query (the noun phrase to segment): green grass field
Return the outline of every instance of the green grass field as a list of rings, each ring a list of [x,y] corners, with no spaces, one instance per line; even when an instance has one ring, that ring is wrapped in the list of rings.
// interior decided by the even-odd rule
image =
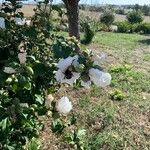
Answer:
[[[112,76],[112,82],[110,86],[104,89],[94,87],[90,90],[83,90],[79,92],[78,89],[74,89],[66,88],[69,97],[73,103],[73,110],[74,114],[77,119],[76,124],[68,128],[67,131],[70,134],[73,129],[75,130],[79,128],[86,130],[82,141],[86,147],[85,149],[90,150],[149,150],[150,148],[150,45],[149,43],[150,37],[142,35],[132,34],[106,33],[102,32],[101,33],[97,33],[92,44],[86,46],[99,54],[103,52],[107,54],[107,58],[106,62],[102,63],[102,66],[107,66],[108,70]],[[57,139],[50,129],[50,120],[47,118],[46,124],[47,126],[41,134],[43,149],[48,150],[56,150],[65,149],[69,150],[76,149],[70,146],[74,144],[65,144],[65,140],[66,134],[59,135],[58,133]],[[78,141],[74,142],[78,145]]]

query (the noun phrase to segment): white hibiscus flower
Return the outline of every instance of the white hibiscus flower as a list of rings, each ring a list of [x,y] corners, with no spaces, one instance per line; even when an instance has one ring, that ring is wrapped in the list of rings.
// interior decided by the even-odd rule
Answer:
[[[58,101],[56,104],[56,110],[60,113],[65,114],[69,113],[72,109],[72,104],[69,100],[68,97],[64,97],[66,96],[63,97],[59,100]]]
[[[78,58],[77,54],[76,56],[72,57],[69,56],[69,57],[65,59],[61,59],[58,63],[58,66],[57,67],[59,68],[55,75],[56,80],[61,83],[66,83],[71,85],[72,86],[75,81],[76,83],[76,80],[80,77],[80,73],[74,72],[73,72],[71,67],[74,60],[78,59]]]
[[[98,69],[92,68],[89,70],[89,75],[90,79],[95,85],[99,87],[100,85],[100,77],[101,77],[103,72]]]
[[[105,87],[109,85],[110,85],[111,81],[111,75],[108,73],[102,73],[102,77],[101,75],[99,82],[100,82],[100,84],[101,87]]]
[[[20,62],[20,64],[24,64],[26,61],[26,59],[27,53],[19,53],[18,56],[18,58]]]
[[[110,85],[111,81],[111,75],[109,73],[105,73],[97,69],[91,68],[89,71],[89,76],[91,81],[98,87],[105,87],[109,85]]]
[[[57,67],[63,72],[65,69],[66,71],[68,67],[72,65],[71,64],[74,62],[72,61],[78,60],[78,55],[76,55],[73,57],[70,56],[65,59],[61,59],[58,63]]]
[[[59,69],[55,74],[55,77],[57,81],[61,83],[64,78],[65,78],[65,74]]]
[[[6,73],[10,74],[14,74],[16,72],[15,69],[14,69],[11,67],[5,67],[3,71]]]

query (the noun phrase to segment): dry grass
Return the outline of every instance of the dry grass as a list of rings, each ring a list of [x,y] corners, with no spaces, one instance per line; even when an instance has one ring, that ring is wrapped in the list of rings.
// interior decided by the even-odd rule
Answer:
[[[28,5],[23,5],[23,7],[21,9],[22,12],[24,13],[25,17],[30,17],[34,15],[34,13],[33,9],[37,8],[36,7],[36,5],[32,5],[30,4]]]

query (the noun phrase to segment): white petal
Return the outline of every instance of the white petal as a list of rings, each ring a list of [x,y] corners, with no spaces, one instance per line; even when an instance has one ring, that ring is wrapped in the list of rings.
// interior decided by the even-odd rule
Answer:
[[[12,74],[16,72],[15,69],[14,69],[11,67],[5,67],[4,70],[5,73]]]
[[[73,57],[70,56],[65,59],[61,59],[58,63],[57,67],[63,72],[64,72],[69,68],[67,67],[71,66],[74,60],[78,60],[78,57],[80,56],[76,55]]]
[[[73,58],[75,59],[73,60],[78,60],[79,58],[78,54],[77,56],[76,54]]]
[[[103,72],[98,69],[92,68],[90,69],[89,70],[89,75],[93,77],[100,77],[101,76]]]
[[[85,87],[85,88],[89,89],[91,84],[91,81],[86,81],[88,82],[81,81],[81,86]]]
[[[91,68],[89,71],[89,76],[91,80],[95,85],[99,87],[100,85],[100,80],[99,80],[102,75],[103,72],[98,69]]]
[[[73,60],[72,64],[76,69],[79,65],[78,59],[74,59],[76,60]]]
[[[72,79],[73,77],[76,81],[80,76],[80,73],[74,72],[72,72],[73,76]]]
[[[111,75],[108,73],[103,73],[102,76],[101,75],[99,82],[100,80],[100,85],[101,87],[105,87],[109,85],[110,85],[111,81]]]
[[[55,77],[58,82],[62,82],[62,81],[65,77],[64,73],[60,70],[60,69],[56,72]]]
[[[56,107],[57,111],[59,111],[59,113],[67,114],[68,113],[72,110],[72,104],[69,100],[68,97],[63,97],[57,102]]]
[[[74,58],[69,56],[69,57],[65,59],[61,59],[58,63],[58,66],[57,66],[62,72],[66,71],[69,66],[71,66],[72,62],[73,62]]]
[[[24,64],[26,61],[26,57],[27,53],[19,53],[18,56],[18,58],[20,62],[20,64]]]
[[[2,17],[0,17],[0,28],[4,29],[5,27],[5,19]]]
[[[73,86],[73,82],[74,84],[78,78],[79,80],[80,74],[81,73],[72,72],[73,76],[72,74],[72,78],[68,79],[64,79],[60,82],[62,83],[66,83],[72,86]]]

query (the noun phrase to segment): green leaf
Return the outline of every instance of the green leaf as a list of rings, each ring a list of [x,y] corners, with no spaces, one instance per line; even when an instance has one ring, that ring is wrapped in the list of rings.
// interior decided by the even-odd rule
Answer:
[[[31,60],[35,61],[37,59],[33,56],[27,56],[27,58],[31,58]]]
[[[86,130],[84,129],[79,129],[77,133],[77,138],[81,139],[82,137],[86,135]]]
[[[32,86],[31,82],[27,81],[29,82],[25,82],[24,87],[24,89],[31,90]]]
[[[3,131],[6,130],[7,127],[10,126],[10,122],[9,122],[8,118],[3,119],[0,123],[0,127],[1,127]]]
[[[64,127],[65,127],[60,119],[57,119],[53,121],[52,124],[52,131],[57,133],[61,133],[63,131]]]
[[[33,75],[34,73],[33,69],[29,66],[26,66],[26,70],[29,75]]]
[[[44,102],[44,98],[40,95],[35,94],[35,96],[36,102],[42,105]]]
[[[10,150],[15,150],[14,146],[11,146],[7,145],[7,149]]]
[[[40,145],[39,141],[35,138],[31,138],[33,139],[28,143],[27,148],[27,150],[40,150]]]

